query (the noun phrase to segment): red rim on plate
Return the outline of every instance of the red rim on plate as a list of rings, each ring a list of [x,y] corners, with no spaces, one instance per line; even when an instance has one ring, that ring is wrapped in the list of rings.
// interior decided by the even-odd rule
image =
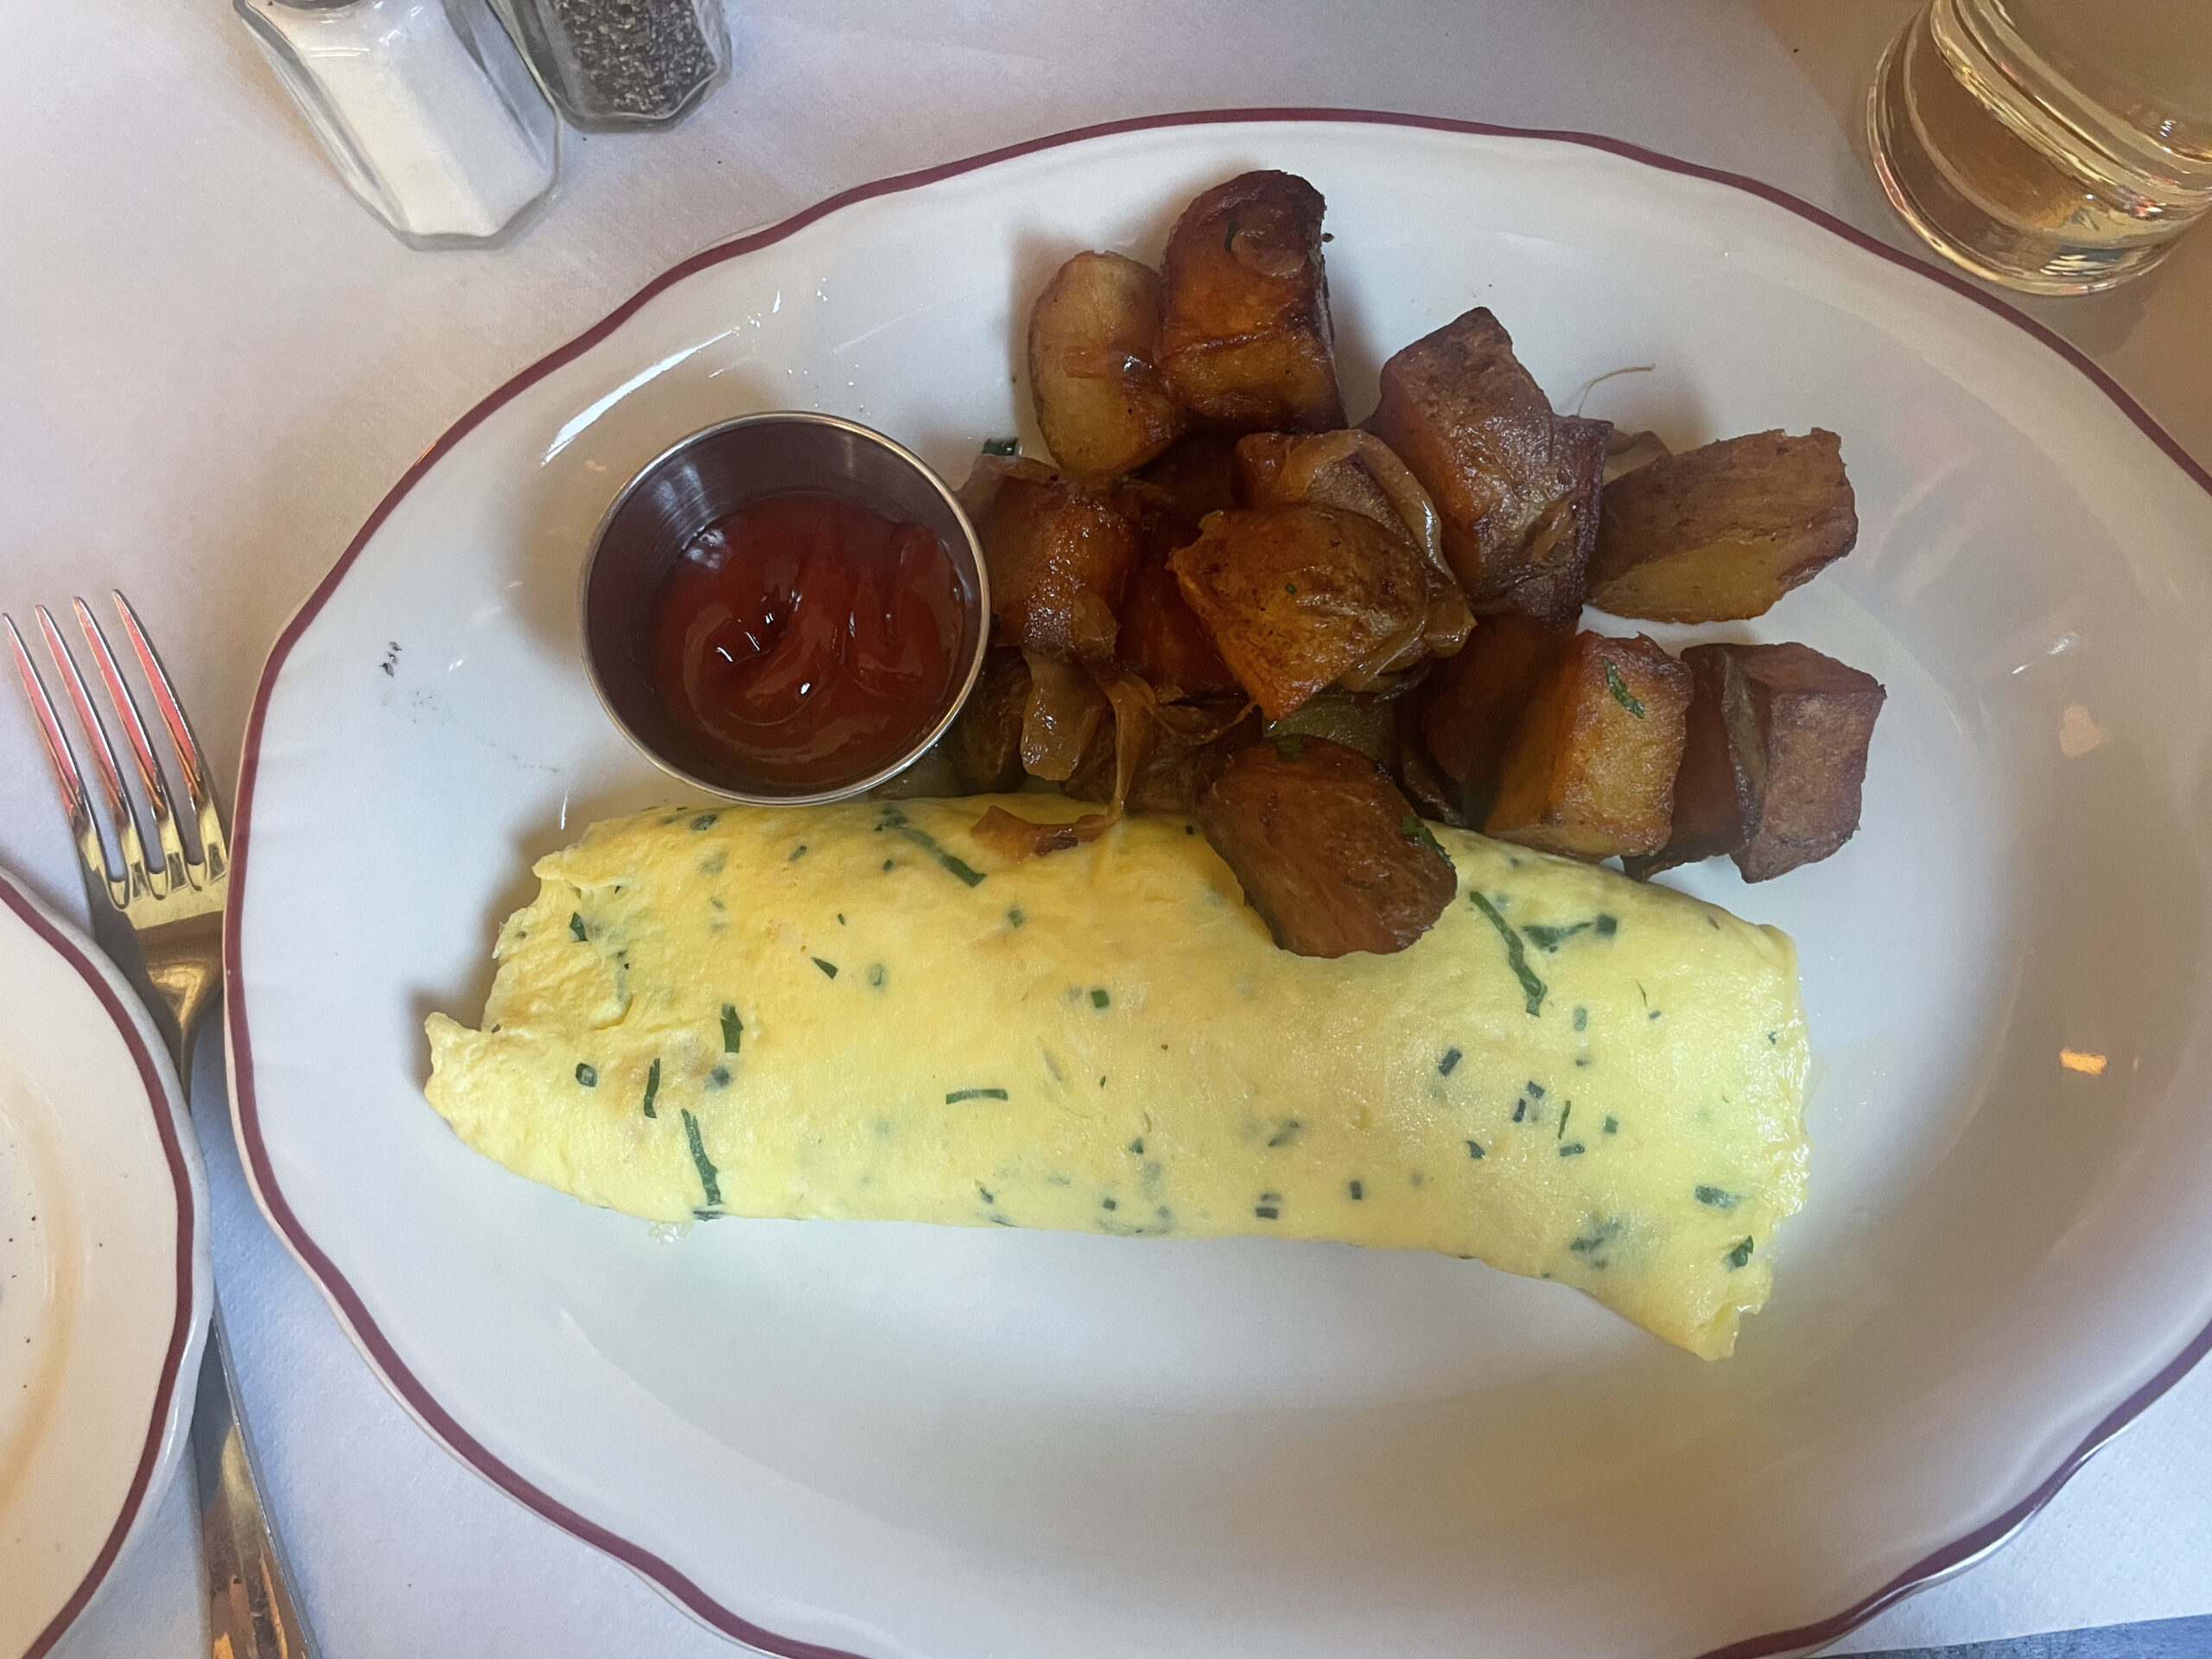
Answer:
[[[130,1052],[149,1100],[176,1195],[178,1222],[175,1251],[176,1309],[156,1386],[149,1425],[120,1512],[79,1584],[24,1653],[23,1659],[41,1659],[59,1642],[104,1583],[145,1502],[156,1471],[181,1370],[194,1327],[194,1265],[198,1237],[191,1178],[160,1071],[136,1021],[100,968],[3,873],[0,873],[0,905],[17,917],[75,971],[95,995]]]
[[[284,662],[380,525],[432,466],[482,421],[523,391],[602,340],[657,295],[699,271],[774,244],[845,207],[921,187],[1023,156],[1104,137],[1165,128],[1249,123],[1360,124],[1567,143],[1740,190],[1780,207],[1863,250],[1951,290],[2015,326],[2082,373],[2194,482],[2212,495],[2212,476],[2100,366],[2062,337],[1955,273],[1929,264],[1771,185],[1599,135],[1361,110],[1261,108],[1195,111],[1137,118],[1088,126],[852,188],[778,223],[706,250],[673,266],[596,324],[529,366],[473,407],[421,455],[381,501],[279,636],[260,676],[245,740],[232,838],[232,880],[225,932],[226,1009],[237,1130],[257,1198],[287,1244],[318,1282],[354,1340],[404,1405],[455,1454],[521,1503],[631,1567],[715,1630],[787,1659],[860,1659],[857,1655],[780,1636],[740,1618],[660,1557],[596,1524],[533,1484],[473,1437],[409,1370],[345,1277],[294,1214],[276,1178],[258,1118],[239,940],[248,881],[255,786],[270,698]],[[1994,1548],[2048,1503],[2092,1454],[2181,1379],[2212,1347],[2210,1325],[2110,1413],[2026,1498],[1979,1528],[1926,1555],[1860,1601],[1815,1624],[1751,1637],[1699,1656],[1699,1659],[1766,1659],[1830,1643],[1891,1605]]]

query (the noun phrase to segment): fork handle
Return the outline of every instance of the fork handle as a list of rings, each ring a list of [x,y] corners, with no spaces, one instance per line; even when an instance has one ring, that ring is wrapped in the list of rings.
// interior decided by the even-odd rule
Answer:
[[[261,1503],[255,1459],[237,1412],[225,1328],[219,1303],[211,1319],[191,1430],[207,1574],[212,1659],[315,1659],[315,1649],[290,1594],[291,1573]]]

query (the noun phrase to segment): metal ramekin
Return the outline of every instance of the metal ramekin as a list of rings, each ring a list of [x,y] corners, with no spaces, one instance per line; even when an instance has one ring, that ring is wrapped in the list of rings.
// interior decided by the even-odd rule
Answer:
[[[947,482],[906,448],[867,427],[836,416],[798,411],[771,411],[734,418],[692,434],[664,450],[620,492],[595,530],[582,581],[582,633],[586,669],[603,707],[618,728],[657,766],[693,788],[722,798],[762,805],[814,804],[859,796],[898,775],[931,747],[955,719],[976,680],[988,639],[988,583],[976,534]],[[827,789],[803,790],[746,776],[702,750],[664,706],[654,673],[652,625],[656,601],[671,567],[698,533],[750,500],[792,491],[822,491],[851,498],[896,520],[917,522],[935,533],[952,560],[963,603],[963,635],[956,650],[957,671],[945,705],[917,742],[888,766]]]

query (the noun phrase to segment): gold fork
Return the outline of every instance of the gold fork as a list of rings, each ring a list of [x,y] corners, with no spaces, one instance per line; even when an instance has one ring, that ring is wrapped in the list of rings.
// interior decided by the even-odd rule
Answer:
[[[0,616],[51,764],[82,868],[97,936],[128,973],[136,954],[188,1103],[194,1040],[220,981],[229,850],[222,814],[185,713],[137,616],[119,591],[112,594],[118,615],[166,732],[196,830],[197,857],[188,853],[165,779],[136,702],[93,613],[81,598],[73,601],[79,628],[130,749],[159,857],[149,865],[139,823],[108,735],[60,631],[45,606],[35,607],[36,622],[91,754],[109,828],[120,855],[120,874],[108,862],[92,800],[69,739],[12,618]],[[312,1659],[315,1648],[291,1588],[292,1576],[261,1500],[256,1459],[241,1420],[219,1300],[212,1317],[191,1428],[207,1572],[211,1652],[215,1659]]]

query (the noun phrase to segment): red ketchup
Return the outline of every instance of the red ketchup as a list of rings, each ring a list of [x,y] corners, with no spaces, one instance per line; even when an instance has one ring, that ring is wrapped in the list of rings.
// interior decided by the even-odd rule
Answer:
[[[699,533],[674,566],[658,597],[655,622],[656,677],[664,702],[710,756],[765,784],[823,789],[855,781],[896,761],[925,735],[950,702],[964,615],[954,564],[938,538],[921,524],[895,521],[843,496],[797,491],[751,501]]]

